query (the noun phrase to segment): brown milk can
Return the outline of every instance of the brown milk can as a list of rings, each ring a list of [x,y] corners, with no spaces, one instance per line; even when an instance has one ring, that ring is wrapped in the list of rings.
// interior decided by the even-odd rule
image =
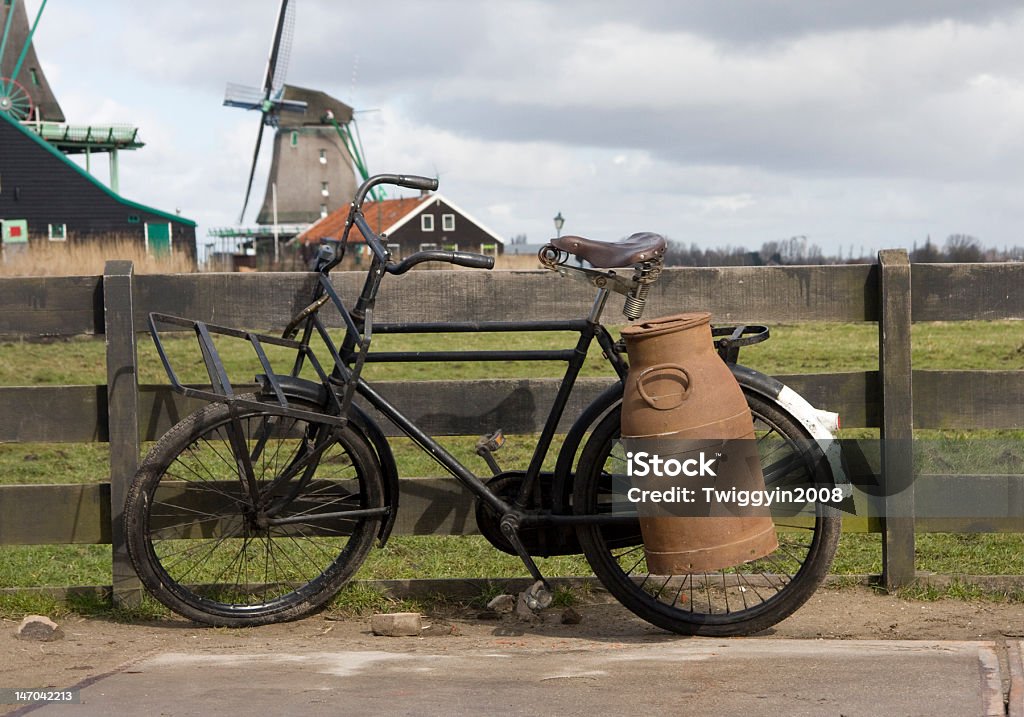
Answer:
[[[685,313],[649,320],[623,329],[630,365],[624,392],[621,419],[622,441],[628,456],[635,456],[634,476],[646,471],[645,478],[630,477],[633,487],[673,489],[676,503],[637,502],[648,570],[655,575],[686,574],[734,566],[768,555],[778,547],[773,521],[767,508],[744,507],[728,497],[765,490],[750,410],[732,372],[715,352],[708,313]],[[653,455],[661,459],[662,475],[655,475]],[[683,505],[681,489],[688,489],[692,503]],[[645,453],[646,470],[639,470],[641,453]]]

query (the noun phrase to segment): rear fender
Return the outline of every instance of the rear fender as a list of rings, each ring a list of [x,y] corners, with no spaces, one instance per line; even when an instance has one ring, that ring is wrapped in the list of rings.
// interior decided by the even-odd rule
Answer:
[[[728,364],[743,391],[757,394],[778,404],[793,416],[821,446],[828,461],[836,486],[850,483],[843,468],[840,446],[830,427],[838,420],[834,414],[816,409],[799,394],[775,378],[738,364]],[[610,386],[591,402],[570,429],[559,453],[554,474],[552,491],[553,509],[555,513],[568,512],[574,473],[575,458],[586,433],[594,428],[602,417],[620,405],[625,384],[620,381]]]

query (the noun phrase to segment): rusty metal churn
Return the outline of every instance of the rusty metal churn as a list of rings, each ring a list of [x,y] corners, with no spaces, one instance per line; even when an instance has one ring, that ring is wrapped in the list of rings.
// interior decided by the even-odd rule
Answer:
[[[735,497],[765,489],[750,411],[732,372],[715,351],[708,313],[685,313],[645,321],[623,329],[630,365],[624,392],[621,421],[622,442],[630,458],[632,485],[651,490],[645,495],[665,498],[665,502],[639,500],[640,522],[649,572],[656,574],[685,574],[730,567],[768,555],[778,547],[773,521],[767,508],[742,507]],[[630,492],[635,500],[646,497],[637,487]]]

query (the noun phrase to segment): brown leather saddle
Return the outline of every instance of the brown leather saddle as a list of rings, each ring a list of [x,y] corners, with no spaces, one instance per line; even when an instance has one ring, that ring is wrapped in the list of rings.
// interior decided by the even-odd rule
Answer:
[[[588,262],[596,268],[622,267],[662,258],[666,248],[666,239],[658,234],[647,232],[639,232],[617,242],[604,242],[573,235],[569,235],[550,240],[550,244],[559,250],[564,251]]]

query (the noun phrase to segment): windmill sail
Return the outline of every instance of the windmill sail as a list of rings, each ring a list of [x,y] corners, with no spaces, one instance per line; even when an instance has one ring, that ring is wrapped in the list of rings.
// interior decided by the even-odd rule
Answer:
[[[291,49],[294,26],[295,0],[282,0],[279,10],[263,82],[262,88],[228,85],[224,105],[260,111],[261,118],[239,224],[243,221],[250,197],[265,126],[275,127],[272,165],[262,206],[257,219],[257,224],[308,224],[351,202],[357,185],[354,163],[363,169],[361,161],[355,161],[345,134],[339,127],[347,127],[353,118],[352,108],[322,92],[283,84]]]
[[[302,103],[282,103],[284,75],[287,69],[294,27],[294,11],[295,4],[293,0],[282,0],[279,9],[277,21],[266,68],[262,89],[251,88],[235,85],[229,85],[224,100],[225,105],[259,110],[261,114],[260,125],[258,131],[243,204],[239,219],[241,224],[248,205],[265,126],[277,126],[279,121],[278,116],[281,109],[300,111],[306,109]]]

